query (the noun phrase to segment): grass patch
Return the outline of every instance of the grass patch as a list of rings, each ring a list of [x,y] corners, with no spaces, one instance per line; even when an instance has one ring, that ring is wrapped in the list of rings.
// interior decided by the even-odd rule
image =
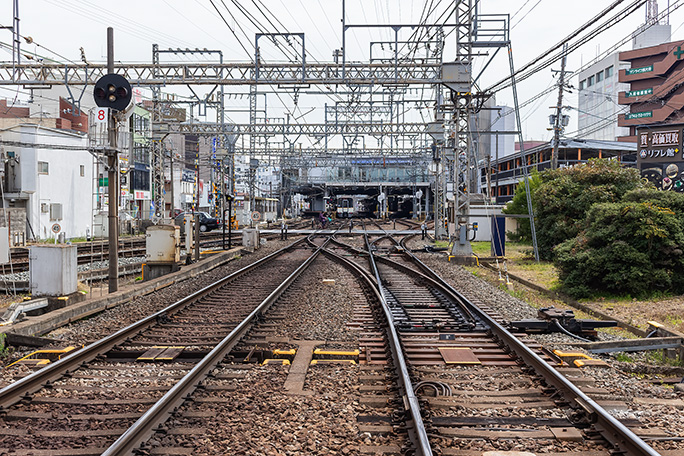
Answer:
[[[676,358],[670,358],[664,356],[663,350],[651,350],[645,353],[645,357],[650,363],[676,367],[680,367],[684,366],[684,363]]]
[[[615,358],[617,361],[624,362],[634,362],[634,359],[626,353],[622,352],[615,354]]]
[[[487,256],[487,257],[491,255],[491,242],[487,241],[475,241],[470,243],[474,254],[481,256]]]

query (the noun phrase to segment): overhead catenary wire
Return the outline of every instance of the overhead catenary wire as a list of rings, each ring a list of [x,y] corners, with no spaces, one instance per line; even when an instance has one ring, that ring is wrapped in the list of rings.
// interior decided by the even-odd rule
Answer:
[[[548,67],[562,57],[562,53],[553,54],[561,48],[564,44],[569,42],[598,22],[626,0],[615,0],[614,2],[580,27],[526,64],[518,68],[513,75],[508,76],[493,84],[484,91],[489,92],[495,92],[511,86],[514,76],[517,84],[542,69]],[[601,24],[595,29],[582,36],[574,43],[568,46],[568,52],[571,52],[579,47],[600,33],[615,25],[644,4],[646,0],[633,0],[629,5],[618,12]],[[552,53],[551,57],[547,57]]]

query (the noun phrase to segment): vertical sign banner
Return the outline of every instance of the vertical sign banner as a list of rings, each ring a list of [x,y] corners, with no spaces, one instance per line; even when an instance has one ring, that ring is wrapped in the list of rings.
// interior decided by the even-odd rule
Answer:
[[[637,155],[637,167],[640,171],[642,177],[653,183],[657,189],[684,192],[684,157],[682,153],[682,134],[684,125],[673,124],[658,127],[642,128],[637,129],[638,144]]]

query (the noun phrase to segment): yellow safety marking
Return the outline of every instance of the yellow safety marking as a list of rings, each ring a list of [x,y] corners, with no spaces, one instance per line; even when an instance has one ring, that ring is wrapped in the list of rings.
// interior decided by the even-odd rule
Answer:
[[[651,326],[655,328],[662,328],[663,326],[663,325],[655,321],[647,321],[647,323]]]
[[[596,359],[589,359],[583,360],[579,359],[574,361],[575,366],[577,367],[590,366],[608,366],[608,364],[604,361]]]
[[[272,351],[273,355],[277,355],[286,356],[290,355],[292,356],[296,355],[296,349],[282,350],[284,349],[276,349]]]
[[[289,365],[291,364],[289,360],[285,359],[265,359],[262,363],[262,365],[265,365],[271,363],[281,363],[281,365]]]
[[[313,355],[326,355],[349,356],[357,356],[361,353],[358,349],[351,351],[337,351],[331,350],[315,349],[313,353],[315,354]]]
[[[324,359],[322,360],[312,360],[310,364],[311,365],[315,365],[321,363],[321,364],[334,363],[347,363],[355,365],[357,363],[353,360],[343,359]]]
[[[12,363],[7,366],[7,368],[8,368],[23,361],[28,360],[31,355],[27,355]],[[39,361],[34,364],[37,365],[42,365],[51,363],[49,359],[40,359]]]
[[[61,349],[48,349],[38,350],[31,353],[8,365],[7,367],[9,367],[20,362],[31,358],[36,355],[43,354],[58,354],[60,355],[59,359],[61,359],[61,355],[69,352],[75,349],[77,347],[71,346]],[[48,359],[41,359],[46,362],[35,363],[38,365],[48,364],[51,361]]]
[[[560,350],[555,350],[552,352],[558,356],[558,357],[563,358],[570,357],[574,358],[593,359],[588,355],[583,353],[575,352],[564,352]]]
[[[61,300],[65,301],[69,299],[69,297],[67,296],[63,296],[59,297],[56,299]]]

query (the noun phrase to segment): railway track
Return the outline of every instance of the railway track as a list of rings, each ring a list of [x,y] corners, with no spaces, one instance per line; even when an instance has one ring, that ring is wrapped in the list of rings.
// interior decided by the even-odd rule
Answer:
[[[293,279],[293,273],[312,256],[311,248],[300,248],[301,241],[292,246],[277,252],[250,266],[110,336],[92,344],[0,390],[0,405],[3,411],[3,435],[0,439],[0,451],[15,454],[71,454],[72,449],[79,448],[79,454],[101,454],[142,415],[153,408],[180,384],[179,378],[191,383],[187,376],[195,372],[196,366],[211,364],[210,357],[230,349],[229,335],[235,338],[276,294],[274,290]],[[248,295],[235,293],[237,279],[254,283]]]
[[[231,282],[219,286],[217,292],[197,292],[198,303],[176,310],[166,309],[114,335],[114,340],[90,344],[99,348],[84,360],[66,358],[0,391],[0,423],[7,437],[0,437],[0,447],[18,454],[77,454],[419,454],[478,454],[491,449],[570,455],[659,454],[634,434],[643,431],[638,419],[616,420],[597,404],[608,394],[576,369],[569,369],[533,339],[508,333],[498,312],[482,303],[471,303],[414,258],[408,256],[402,244],[382,235],[363,249],[344,243],[354,239],[340,233],[332,242],[320,235],[272,258],[281,262],[262,275],[242,276],[242,287],[231,289]],[[576,376],[577,387],[558,372]]]
[[[77,248],[77,261],[78,265],[86,265],[95,262],[109,261],[108,246],[107,241],[91,241],[89,242],[76,244]],[[145,257],[146,251],[146,241],[144,236],[137,236],[120,241],[118,254],[119,258],[140,258]],[[11,270],[16,273],[28,271],[29,267],[29,248],[13,248],[11,254]],[[219,231],[201,233],[200,244],[202,249],[221,248],[224,242],[223,237],[223,233]],[[226,232],[225,241],[226,245],[230,243],[234,246],[242,243],[242,233],[233,233],[231,238]],[[262,235],[267,239],[272,239],[278,236],[274,234],[266,234]],[[184,235],[181,238],[181,245],[184,245]],[[10,267],[6,266],[4,271],[9,272]]]
[[[412,380],[427,402],[420,411],[426,420],[426,434],[431,436],[423,454],[432,454],[432,447],[442,454],[455,454],[460,451],[486,448],[496,442],[496,447],[506,451],[522,448],[536,452],[554,452],[560,448],[572,452],[603,451],[607,453],[617,450],[630,454],[658,454],[632,431],[628,425],[648,438],[652,433],[639,427],[638,420],[617,421],[589,396],[605,398],[610,392],[593,386],[593,382],[575,369],[562,368],[557,359],[532,340],[521,340],[506,331],[501,325],[501,318],[481,303],[476,307],[447,286],[439,290],[441,280],[415,260],[393,253],[396,247],[405,250],[390,238],[381,235],[368,250],[374,252],[375,269],[385,303],[398,331],[407,361],[414,369],[408,381]],[[579,377],[575,379],[584,385],[585,392],[566,379],[556,368]],[[394,261],[399,255],[404,261]],[[429,274],[424,276],[418,268]]]

